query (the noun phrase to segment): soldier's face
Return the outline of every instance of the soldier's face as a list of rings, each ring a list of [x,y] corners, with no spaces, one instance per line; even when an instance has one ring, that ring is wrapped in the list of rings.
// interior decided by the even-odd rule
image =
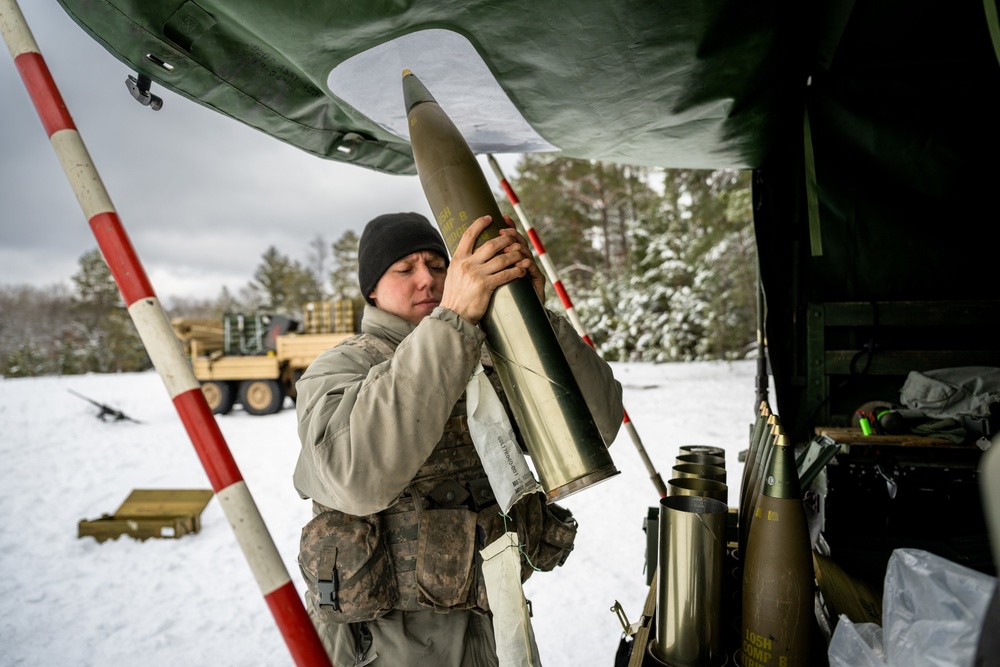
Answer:
[[[382,276],[369,296],[378,308],[398,316],[412,323],[418,323],[439,305],[447,272],[446,260],[436,253],[429,251],[418,251],[395,262]]]

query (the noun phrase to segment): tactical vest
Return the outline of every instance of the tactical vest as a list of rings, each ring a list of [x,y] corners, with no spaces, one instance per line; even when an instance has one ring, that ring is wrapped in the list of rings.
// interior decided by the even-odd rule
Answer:
[[[541,492],[520,499],[505,516],[500,511],[472,441],[466,421],[465,395],[456,404],[437,445],[404,491],[390,507],[372,516],[352,516],[314,502],[314,518],[302,530],[299,562],[307,587],[307,605],[322,623],[340,623],[372,620],[393,609],[405,611],[467,609],[490,610],[482,575],[480,550],[509,530],[517,532],[522,550],[522,582],[536,569],[546,571],[562,564],[572,549],[577,524],[568,510],[555,505],[547,505]],[[388,343],[370,334],[360,334],[341,343],[361,348],[380,362],[390,359],[394,351]],[[486,371],[505,405],[505,395],[491,367]]]

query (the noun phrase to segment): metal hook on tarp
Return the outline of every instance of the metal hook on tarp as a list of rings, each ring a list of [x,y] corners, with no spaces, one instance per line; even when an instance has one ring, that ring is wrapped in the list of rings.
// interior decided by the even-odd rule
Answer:
[[[147,75],[138,72],[136,76],[129,75],[126,81],[126,85],[130,93],[134,99],[144,106],[147,106],[156,111],[161,109],[163,105],[163,100],[150,92],[152,81]]]

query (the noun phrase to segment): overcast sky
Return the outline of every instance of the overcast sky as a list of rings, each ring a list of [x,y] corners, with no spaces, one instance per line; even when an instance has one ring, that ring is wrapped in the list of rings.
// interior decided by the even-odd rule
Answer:
[[[403,210],[430,213],[417,176],[393,176],[317,158],[154,85],[152,90],[164,99],[163,109],[155,112],[132,99],[124,83],[130,71],[74,23],[54,0],[20,2],[23,13],[159,298],[167,302],[171,296],[215,298],[224,284],[235,293],[249,281],[263,253],[271,244],[294,259],[306,261],[310,241],[320,234],[329,245],[349,229],[360,233],[366,221],[383,212]],[[6,48],[2,51],[0,75],[0,286],[69,284],[81,254],[98,247]],[[497,156],[509,178],[518,155]],[[500,192],[484,159],[480,158],[489,182]]]

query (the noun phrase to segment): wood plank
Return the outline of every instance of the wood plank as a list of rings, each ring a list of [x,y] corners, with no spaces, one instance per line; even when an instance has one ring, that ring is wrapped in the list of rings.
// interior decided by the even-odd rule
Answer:
[[[921,350],[917,351],[895,350],[884,350],[875,352],[867,375],[904,375],[913,370],[920,372],[941,368],[969,366],[1000,366],[1000,350]],[[825,375],[851,375],[851,360],[858,354],[858,350],[829,350],[824,353]],[[860,368],[865,365],[865,358],[863,354],[856,365]]]
[[[649,642],[653,637],[652,621],[655,613],[657,592],[657,571],[654,572],[645,603],[642,617],[639,622],[639,627],[636,633],[628,667],[641,667],[644,661]]]
[[[897,302],[836,302],[820,304],[824,311],[825,327],[849,326],[874,326],[877,320],[878,326],[980,326],[986,323],[1000,321],[1000,301],[901,301]]]
[[[838,428],[821,426],[815,429],[816,434],[828,436],[838,443],[853,446],[886,446],[946,448],[969,449],[968,445],[961,445],[942,438],[922,436],[912,434],[892,435],[879,435],[873,434],[866,437],[859,428]]]

